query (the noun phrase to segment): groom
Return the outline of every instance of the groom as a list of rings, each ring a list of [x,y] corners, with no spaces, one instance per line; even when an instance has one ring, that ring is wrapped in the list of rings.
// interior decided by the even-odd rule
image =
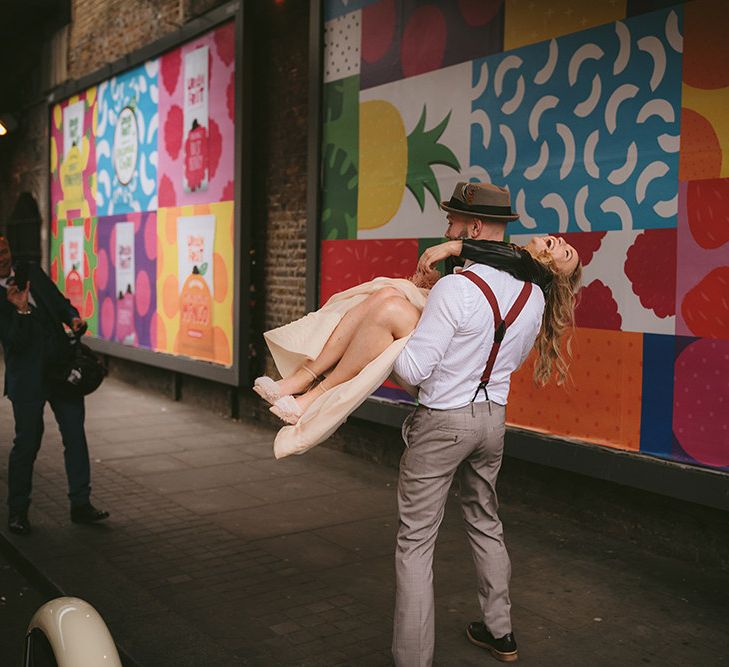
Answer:
[[[419,388],[419,405],[402,426],[406,447],[401,460],[398,490],[399,524],[396,553],[397,589],[392,652],[398,667],[428,666],[432,663],[434,648],[434,602],[432,578],[433,551],[453,477],[459,474],[462,510],[476,568],[482,618],[466,627],[468,641],[489,651],[499,661],[515,661],[518,657],[510,616],[509,583],[511,568],[497,511],[496,482],[503,454],[506,404],[511,374],[521,365],[533,347],[543,317],[544,299],[540,289],[485,264],[470,264],[461,273],[442,277],[431,290],[419,323],[395,364],[394,372],[406,382]],[[503,241],[507,223],[519,217],[512,211],[508,190],[489,183],[458,183],[450,200],[440,205],[447,213],[447,239],[454,240],[473,239]]]

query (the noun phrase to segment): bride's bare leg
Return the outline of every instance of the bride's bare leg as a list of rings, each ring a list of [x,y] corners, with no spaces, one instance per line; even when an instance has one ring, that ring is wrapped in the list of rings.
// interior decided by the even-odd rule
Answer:
[[[306,366],[316,375],[320,375],[336,365],[343,356],[352,341],[355,334],[364,323],[390,299],[398,299],[408,303],[397,289],[389,287],[385,287],[370,295],[366,299],[346,313],[330,336],[320,354],[315,360],[307,362]],[[281,394],[297,395],[306,390],[312,383],[312,374],[301,368],[293,374],[277,382]]]
[[[378,300],[377,307],[370,310],[366,318],[361,318],[357,326],[349,337],[349,341],[334,369],[324,382],[295,399],[302,412],[324,391],[333,388],[357,375],[366,365],[377,357],[394,341],[407,335],[413,331],[420,317],[420,311],[401,295],[397,294]]]

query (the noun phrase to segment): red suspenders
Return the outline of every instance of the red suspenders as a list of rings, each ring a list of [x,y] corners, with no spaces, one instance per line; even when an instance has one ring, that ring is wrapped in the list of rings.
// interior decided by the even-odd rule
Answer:
[[[521,312],[529,299],[532,288],[532,283],[526,281],[516,300],[508,312],[506,317],[502,319],[496,297],[487,283],[475,273],[463,270],[460,274],[473,282],[482,292],[489,303],[493,312],[494,324],[494,338],[486,366],[481,377],[480,383],[472,400],[475,400],[479,390],[483,389],[488,401],[487,386],[499,349],[507,328],[512,324]]]

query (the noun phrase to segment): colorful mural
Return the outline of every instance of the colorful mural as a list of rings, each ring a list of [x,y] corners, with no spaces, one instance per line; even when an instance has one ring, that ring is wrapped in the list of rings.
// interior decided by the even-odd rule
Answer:
[[[51,117],[51,273],[55,282],[89,322],[89,334],[123,345],[231,366],[233,353],[234,204],[235,89],[234,78],[235,32],[232,20],[185,44],[53,106]]]
[[[724,407],[729,401],[729,130],[725,110],[729,101],[729,20],[721,0],[698,0],[688,3],[652,0],[582,3],[573,0],[466,2],[384,0],[349,2],[329,0],[326,4],[323,110],[321,300],[376,275],[411,276],[418,255],[445,232],[444,216],[438,206],[458,180],[485,180],[508,186],[521,219],[508,227],[511,240],[522,244],[533,234],[558,233],[579,249],[584,266],[570,383],[565,387],[535,388],[529,363],[514,377],[507,416],[512,425],[677,461],[729,470],[729,434]],[[384,400],[407,401],[406,394],[389,381],[375,393]]]

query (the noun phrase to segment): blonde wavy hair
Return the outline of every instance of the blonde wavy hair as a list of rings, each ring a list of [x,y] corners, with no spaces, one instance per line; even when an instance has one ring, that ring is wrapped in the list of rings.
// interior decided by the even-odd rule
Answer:
[[[557,386],[563,385],[569,377],[569,366],[572,356],[571,344],[574,331],[574,319],[582,277],[582,264],[578,263],[577,267],[569,274],[558,270],[548,252],[543,252],[535,259],[547,267],[553,275],[552,283],[547,295],[542,323],[535,344],[537,352],[533,375],[535,383],[540,386],[545,386],[556,373]],[[566,341],[563,349],[562,340],[566,335]]]

